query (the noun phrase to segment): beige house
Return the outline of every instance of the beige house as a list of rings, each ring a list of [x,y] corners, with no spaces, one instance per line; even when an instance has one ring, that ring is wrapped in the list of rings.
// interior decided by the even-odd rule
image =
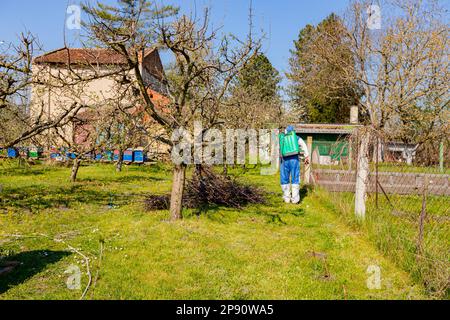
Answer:
[[[32,106],[30,111],[33,116],[47,118],[57,118],[72,108],[75,104],[99,108],[111,102],[121,100],[125,105],[133,94],[138,95],[139,93],[128,92],[124,88],[136,78],[133,70],[128,70],[128,63],[122,55],[110,49],[98,48],[62,48],[37,57],[33,61],[33,76],[38,84],[34,85],[32,89]],[[166,96],[166,88],[163,82],[163,76],[164,72],[160,57],[157,49],[148,49],[139,55],[140,73],[156,106],[161,108],[169,102]],[[70,136],[74,131],[69,123],[63,130],[65,135]],[[54,142],[49,139],[47,145],[50,146]]]

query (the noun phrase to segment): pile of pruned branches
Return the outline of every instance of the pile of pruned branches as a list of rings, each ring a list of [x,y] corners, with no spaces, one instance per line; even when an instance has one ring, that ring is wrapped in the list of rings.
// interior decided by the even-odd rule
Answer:
[[[233,178],[215,173],[211,168],[201,166],[196,169],[192,179],[188,180],[183,195],[183,207],[188,208],[201,208],[210,205],[217,205],[234,208],[241,208],[248,204],[264,204],[266,200],[264,192],[258,188],[250,185],[246,185],[238,182]],[[144,201],[146,211],[168,209],[170,205],[170,194],[165,195],[148,195]]]

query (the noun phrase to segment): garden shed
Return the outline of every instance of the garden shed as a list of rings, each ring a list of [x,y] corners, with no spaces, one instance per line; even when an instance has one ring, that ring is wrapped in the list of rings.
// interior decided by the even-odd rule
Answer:
[[[347,158],[351,152],[348,141],[349,136],[361,125],[351,124],[295,124],[294,128],[298,136],[302,138],[306,143],[311,153],[312,162],[318,164],[329,164],[338,163]]]

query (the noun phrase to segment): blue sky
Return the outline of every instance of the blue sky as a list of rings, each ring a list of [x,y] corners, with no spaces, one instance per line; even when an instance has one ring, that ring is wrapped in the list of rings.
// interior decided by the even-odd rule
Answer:
[[[267,38],[264,44],[264,51],[276,68],[282,73],[287,71],[288,65],[289,51],[293,46],[293,40],[297,38],[300,29],[309,23],[314,24],[319,22],[332,12],[342,13],[348,5],[349,0],[253,0],[254,22],[256,30],[263,29],[266,34]],[[0,0],[0,41],[9,42],[14,41],[21,31],[28,30],[37,35],[45,50],[49,51],[63,46],[63,35],[65,23],[65,14],[67,6],[73,4],[79,4],[80,0],[18,0],[14,1],[6,0]],[[249,0],[156,0],[160,3],[172,4],[180,7],[183,12],[200,10],[206,6],[212,7],[212,23],[216,26],[223,26],[223,31],[243,36],[248,32],[248,14]],[[73,46],[77,46],[77,32],[69,30],[65,32],[69,43]],[[101,1],[114,4],[115,0],[103,0]]]

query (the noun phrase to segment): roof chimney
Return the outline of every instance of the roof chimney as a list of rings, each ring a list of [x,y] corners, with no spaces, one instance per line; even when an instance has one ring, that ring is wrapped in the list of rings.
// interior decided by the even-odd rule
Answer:
[[[359,122],[359,118],[358,114],[359,114],[358,106],[356,105],[350,107],[350,124],[358,124]]]

